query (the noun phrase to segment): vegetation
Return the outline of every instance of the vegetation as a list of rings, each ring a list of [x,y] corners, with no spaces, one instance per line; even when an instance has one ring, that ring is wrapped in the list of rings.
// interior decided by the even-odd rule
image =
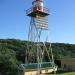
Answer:
[[[17,75],[18,67],[19,64],[24,63],[25,63],[25,58],[27,55],[26,56],[27,45],[27,41],[25,41],[14,39],[0,39],[0,75]],[[53,52],[54,56],[55,59],[64,58],[64,57],[67,58],[74,58],[75,56],[75,44],[71,44],[57,43],[52,43]],[[34,57],[30,59],[33,59],[33,62],[36,62],[36,58],[35,54],[36,56],[36,52],[34,49],[31,54],[31,58],[32,56]],[[48,58],[46,57],[44,59],[45,60],[47,61]],[[70,75],[68,74],[63,74],[66,75]],[[47,44],[49,44],[48,42]],[[45,53],[45,57],[46,55]]]

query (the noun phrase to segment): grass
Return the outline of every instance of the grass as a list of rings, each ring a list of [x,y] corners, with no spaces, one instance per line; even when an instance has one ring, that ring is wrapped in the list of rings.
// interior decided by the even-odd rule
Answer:
[[[67,72],[69,73],[65,73],[57,74],[47,74],[50,75],[75,75],[75,72]]]

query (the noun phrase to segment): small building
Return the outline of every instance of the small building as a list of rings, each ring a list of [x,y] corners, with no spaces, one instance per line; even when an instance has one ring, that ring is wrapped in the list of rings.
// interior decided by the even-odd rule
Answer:
[[[19,67],[19,75],[37,75],[38,72],[38,63],[33,63],[31,64],[21,64]],[[41,74],[51,73],[52,72],[57,71],[57,65],[52,62],[46,62],[39,64],[40,67],[41,65],[41,71],[40,69]]]
[[[66,71],[75,71],[75,58],[63,58],[65,59],[61,59],[55,60],[55,63],[62,69]]]

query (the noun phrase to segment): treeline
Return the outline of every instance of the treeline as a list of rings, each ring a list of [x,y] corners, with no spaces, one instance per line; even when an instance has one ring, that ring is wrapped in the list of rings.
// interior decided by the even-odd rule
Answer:
[[[27,48],[27,41],[25,41],[14,39],[0,39],[0,75],[17,75],[18,69],[19,64],[24,63],[25,63],[26,52]],[[75,58],[75,44],[71,44],[57,43],[52,43],[52,47],[53,51],[54,59],[69,58]],[[33,57],[33,62],[36,62],[36,60],[35,61],[34,59],[37,59],[36,58],[35,54],[36,56],[36,52],[34,51],[33,50],[31,55],[34,55],[34,58]],[[45,58],[43,59],[47,61],[47,58]]]

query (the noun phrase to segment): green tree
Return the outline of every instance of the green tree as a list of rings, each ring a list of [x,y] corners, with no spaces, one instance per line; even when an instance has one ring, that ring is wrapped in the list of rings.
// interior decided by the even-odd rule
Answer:
[[[0,47],[0,75],[14,75],[12,74],[17,75],[18,63],[15,56],[15,52],[13,50],[4,48],[3,46],[1,49]]]

